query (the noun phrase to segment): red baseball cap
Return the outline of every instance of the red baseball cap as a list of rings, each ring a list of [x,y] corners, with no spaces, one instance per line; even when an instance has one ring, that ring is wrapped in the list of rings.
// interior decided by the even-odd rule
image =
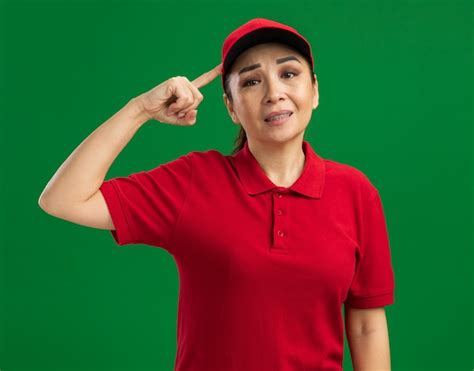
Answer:
[[[297,30],[287,25],[271,20],[263,18],[254,18],[239,27],[230,33],[224,41],[222,49],[222,84],[224,87],[225,76],[239,55],[246,50],[258,44],[272,42],[276,42],[286,44],[295,49],[307,58],[311,65],[311,69],[314,69],[314,63],[310,44]]]

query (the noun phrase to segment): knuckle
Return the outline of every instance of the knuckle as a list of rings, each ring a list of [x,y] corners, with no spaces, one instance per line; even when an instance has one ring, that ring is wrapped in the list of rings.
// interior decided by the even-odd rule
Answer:
[[[189,96],[185,95],[187,96],[182,96],[180,100],[180,106],[186,105],[189,104],[190,100]]]

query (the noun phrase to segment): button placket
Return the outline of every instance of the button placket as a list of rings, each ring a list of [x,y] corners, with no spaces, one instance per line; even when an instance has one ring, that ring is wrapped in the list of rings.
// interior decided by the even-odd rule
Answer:
[[[275,251],[279,250],[282,251],[287,249],[288,243],[288,236],[286,211],[286,207],[288,194],[278,190],[273,193],[273,214],[274,218],[273,231],[273,244],[272,249]]]

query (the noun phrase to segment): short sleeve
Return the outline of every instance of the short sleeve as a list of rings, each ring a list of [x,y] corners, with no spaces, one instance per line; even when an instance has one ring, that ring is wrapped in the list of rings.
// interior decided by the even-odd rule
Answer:
[[[192,163],[191,152],[169,162],[147,171],[137,172],[125,177],[117,177],[104,181],[99,189],[103,196],[108,207],[115,229],[110,231],[117,245],[138,244],[145,244],[163,248],[171,252],[170,244],[175,225],[184,206],[191,183],[192,169]]]
[[[375,190],[371,197],[365,202],[363,202],[359,227],[360,253],[357,260],[354,276],[345,303],[356,308],[370,308],[390,305],[394,303],[394,293],[395,285],[388,234],[382,203],[378,190]]]

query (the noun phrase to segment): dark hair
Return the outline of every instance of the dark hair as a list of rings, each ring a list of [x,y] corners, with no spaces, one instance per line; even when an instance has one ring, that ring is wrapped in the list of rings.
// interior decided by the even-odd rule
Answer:
[[[240,126],[240,130],[238,136],[234,140],[234,147],[231,154],[233,155],[239,151],[243,148],[247,139],[246,133],[242,126]],[[231,92],[229,86],[230,75],[228,73],[224,75],[224,91],[230,102],[232,103],[232,97]],[[315,83],[315,79],[313,71],[310,68],[310,74],[313,85]],[[308,62],[308,66],[311,66],[311,62],[307,58],[303,56],[306,60]],[[230,71],[231,68],[227,69]]]

